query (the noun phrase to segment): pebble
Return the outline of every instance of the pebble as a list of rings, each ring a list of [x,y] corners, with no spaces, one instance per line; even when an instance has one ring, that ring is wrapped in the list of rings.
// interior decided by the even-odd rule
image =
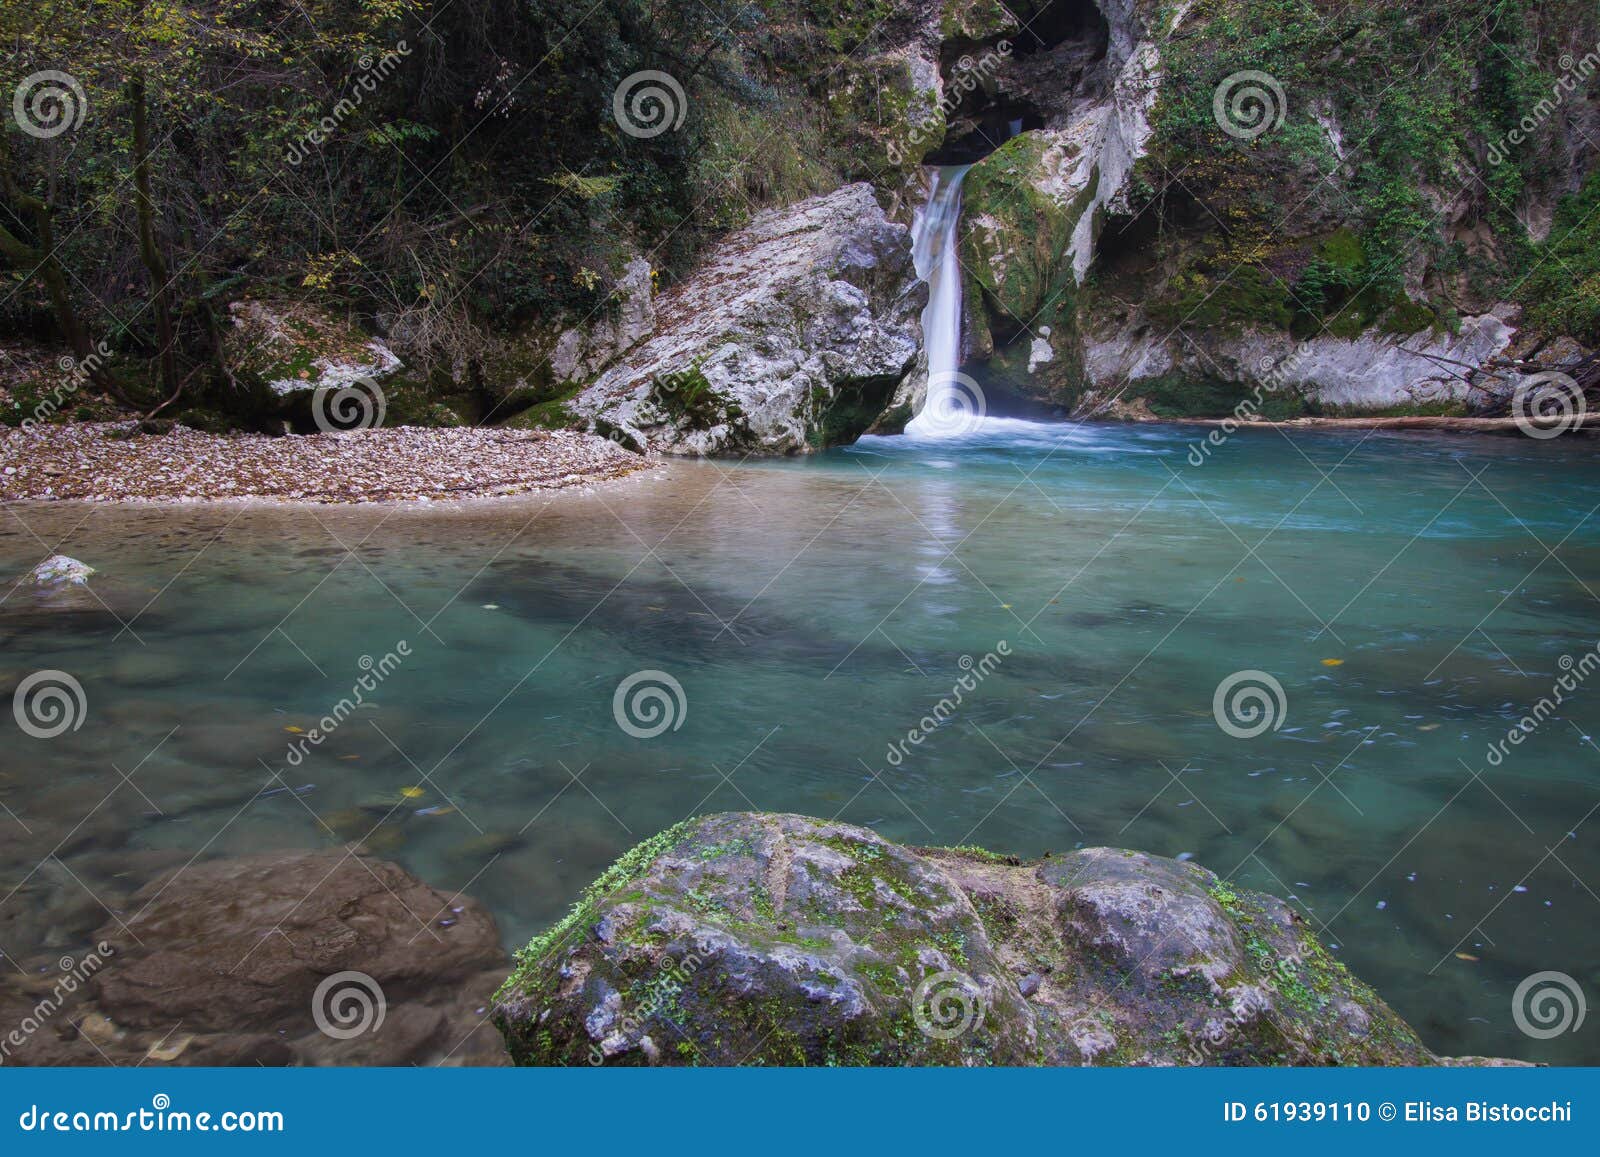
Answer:
[[[275,437],[253,434],[214,435],[179,425],[161,435],[138,435],[135,422],[97,422],[0,430],[0,500],[186,501],[258,499],[299,502],[427,501],[504,495],[618,478],[653,464],[603,438],[567,431],[398,427],[329,434]]]

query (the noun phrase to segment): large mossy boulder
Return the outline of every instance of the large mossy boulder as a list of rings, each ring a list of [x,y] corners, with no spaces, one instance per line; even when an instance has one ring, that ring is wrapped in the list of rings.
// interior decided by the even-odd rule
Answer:
[[[696,270],[657,301],[655,332],[565,405],[594,431],[637,447],[684,455],[803,453],[854,440],[879,418],[916,360],[921,339],[920,314],[928,291],[915,275],[908,228],[889,219],[866,183],[765,212],[715,247]]]
[[[1235,888],[1200,866],[1114,849],[1087,849],[1030,863],[970,849],[914,849],[895,845],[864,828],[794,815],[731,813],[683,823],[632,850],[596,883],[567,918],[527,947],[496,998],[493,1014],[517,1063],[739,1065],[1438,1064],[1410,1027],[1328,953],[1285,902]]]

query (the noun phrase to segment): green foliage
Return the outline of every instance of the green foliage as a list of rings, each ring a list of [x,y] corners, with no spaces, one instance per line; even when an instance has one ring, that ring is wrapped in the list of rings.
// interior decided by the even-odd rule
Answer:
[[[658,375],[652,382],[646,401],[665,417],[694,429],[706,429],[741,415],[740,407],[731,398],[715,389],[703,373],[698,359],[687,369]]]
[[[1276,421],[1282,421],[1309,415],[1311,411],[1303,398],[1291,391],[1262,391],[1258,397],[1252,388],[1242,383],[1175,374],[1140,383],[1139,392],[1145,399],[1152,413],[1164,418],[1225,418],[1236,413]]]
[[[1531,271],[1519,291],[1519,299],[1526,304],[1529,322],[1547,331],[1568,333],[1589,345],[1600,345],[1600,171],[1592,172],[1579,192],[1561,201],[1547,240],[1533,249]]]
[[[1205,231],[1198,244],[1213,281],[1240,264],[1262,264],[1290,285],[1294,329],[1350,335],[1376,323],[1400,329],[1420,321],[1419,307],[1402,295],[1403,270],[1420,252],[1440,267],[1459,262],[1445,233],[1451,202],[1476,201],[1496,232],[1500,261],[1468,270],[1481,294],[1507,291],[1534,259],[1514,210],[1531,193],[1547,190],[1566,167],[1557,116],[1541,117],[1522,143],[1507,147],[1508,136],[1550,95],[1562,73],[1559,57],[1565,47],[1595,42],[1596,10],[1583,0],[1379,0],[1333,7],[1310,0],[1198,0],[1163,49],[1165,86],[1154,114],[1153,166],[1143,180],[1155,200],[1177,200],[1175,219]],[[1269,73],[1283,94],[1271,104],[1283,121],[1250,140],[1230,135],[1219,126],[1212,101],[1226,78],[1245,71]],[[1296,232],[1325,235],[1328,221],[1341,222],[1340,253],[1295,254]],[[1208,310],[1190,324],[1225,324],[1241,319],[1237,307]],[[1283,315],[1266,299],[1257,321],[1280,325]],[[1190,285],[1172,291],[1192,304],[1194,268]],[[1338,156],[1326,125],[1339,125]],[[1170,190],[1165,173],[1182,177]],[[1565,102],[1581,100],[1582,84]]]
[[[1264,325],[1287,329],[1294,317],[1291,302],[1283,284],[1261,267],[1248,264],[1227,270],[1202,265],[1174,277],[1163,295],[1148,304],[1150,316],[1163,325],[1205,328],[1247,325]]]
[[[792,200],[886,168],[886,143],[905,126],[910,80],[879,87],[859,62],[872,57],[892,1],[809,0],[800,8],[773,0],[502,0],[303,0],[287,20],[282,4],[240,0],[112,1],[67,13],[58,4],[0,0],[7,92],[29,72],[66,66],[86,92],[88,115],[78,128],[46,142],[6,125],[0,247],[14,275],[0,306],[0,331],[60,341],[68,323],[35,255],[45,240],[27,199],[43,199],[69,301],[92,340],[111,333],[132,364],[153,360],[160,345],[130,200],[130,82],[139,77],[147,94],[156,246],[171,274],[180,375],[211,402],[227,401],[216,345],[229,301],[243,294],[321,298],[358,317],[422,312],[459,319],[453,349],[406,351],[407,362],[469,363],[488,335],[523,331],[530,323],[578,321],[605,307],[625,264],[643,252],[668,281],[686,270],[705,243],[766,205]],[[668,73],[683,91],[681,124],[652,137],[631,135],[613,113],[613,97],[626,77],[648,70]]]

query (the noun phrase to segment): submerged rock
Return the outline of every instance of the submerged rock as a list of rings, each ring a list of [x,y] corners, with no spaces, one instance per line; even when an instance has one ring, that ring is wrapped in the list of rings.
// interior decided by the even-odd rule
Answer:
[[[41,588],[56,588],[69,585],[85,585],[96,569],[68,556],[57,554],[48,558],[37,566],[25,577],[24,582]]]
[[[793,815],[730,813],[683,823],[630,851],[597,882],[564,921],[529,945],[496,998],[493,1014],[518,1064],[1283,1065],[1442,1063],[1380,998],[1333,958],[1284,901],[1235,888],[1198,865],[1100,847],[1029,863],[972,849],[912,849],[896,845],[861,827]]]
[[[0,624],[21,628],[31,623],[37,626],[56,621],[93,622],[96,626],[118,621],[118,614],[108,603],[104,594],[90,587],[88,579],[97,573],[95,568],[68,556],[55,554],[41,562],[16,583],[16,596],[0,604]],[[126,603],[124,590],[109,591],[112,603]]]
[[[494,920],[475,900],[432,889],[393,863],[340,850],[257,855],[192,863],[157,877],[117,907],[114,917],[94,934],[95,950],[80,957],[81,983],[14,1055],[22,1063],[332,1064],[505,1063],[500,1041],[484,1026],[482,994],[504,973],[505,957]],[[38,993],[0,984],[0,1013],[37,1002]]]
[[[908,228],[889,220],[867,184],[856,184],[764,214],[719,245],[693,274],[654,303],[655,333],[569,403],[570,411],[597,431],[634,445],[676,454],[797,453],[852,440],[878,419],[917,357],[926,288],[914,277]]]

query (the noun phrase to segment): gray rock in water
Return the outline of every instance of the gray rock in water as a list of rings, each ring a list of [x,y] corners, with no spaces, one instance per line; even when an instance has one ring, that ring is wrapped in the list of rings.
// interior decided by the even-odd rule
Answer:
[[[528,946],[496,998],[494,1015],[516,1061],[525,1064],[1152,1064],[1443,1064],[1378,996],[1337,963],[1282,900],[1234,888],[1201,866],[1098,847],[1030,864],[969,849],[909,849],[851,825],[791,815],[737,813],[682,823],[629,852],[594,885],[567,919]]]
[[[571,411],[598,431],[645,448],[679,454],[798,453],[852,440],[878,420],[917,357],[926,287],[914,276],[908,228],[889,220],[867,184],[858,184],[759,215],[750,225],[720,244],[688,279],[654,302],[654,334],[569,403]]]
[[[90,576],[96,573],[95,569],[80,561],[64,555],[57,554],[48,558],[33,569],[23,581],[37,587],[54,588],[70,585],[85,585]]]

